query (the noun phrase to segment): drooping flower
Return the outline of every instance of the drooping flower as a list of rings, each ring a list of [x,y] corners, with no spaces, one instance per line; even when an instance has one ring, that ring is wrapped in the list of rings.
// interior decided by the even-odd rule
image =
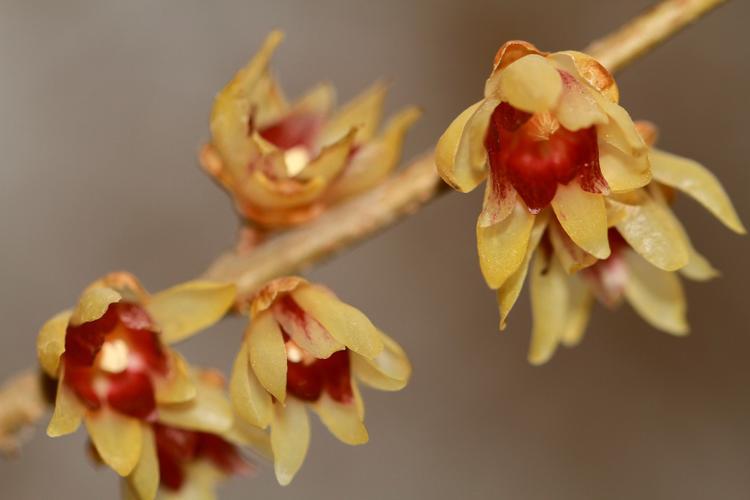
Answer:
[[[250,306],[251,321],[233,367],[230,391],[236,413],[252,425],[271,428],[271,442],[277,479],[281,485],[288,484],[302,465],[309,444],[310,430],[306,407],[312,409],[335,437],[347,444],[363,444],[369,439],[363,422],[364,408],[356,379],[371,387],[388,391],[401,390],[406,384],[412,370],[404,352],[398,344],[380,331],[357,309],[340,301],[330,290],[296,277],[286,277],[269,282],[255,297]]]
[[[235,285],[200,281],[189,282],[153,295],[148,294],[131,274],[113,273],[95,282],[84,291],[74,309],[57,314],[42,327],[37,340],[37,354],[43,370],[58,381],[54,411],[47,432],[52,437],[74,433],[83,421],[93,444],[102,461],[124,477],[133,473],[150,438],[147,429],[156,421],[178,425],[195,421],[191,428],[211,432],[223,432],[232,426],[231,406],[218,404],[217,397],[197,386],[185,360],[166,345],[186,338],[218,321],[235,302]]]
[[[333,114],[334,89],[329,85],[318,85],[293,105],[288,103],[268,67],[273,52],[283,37],[279,31],[269,35],[260,51],[216,97],[210,121],[212,140],[201,152],[201,164],[233,198],[238,212],[247,219],[266,227],[275,227],[299,224],[316,216],[328,205],[371,188],[383,179],[399,162],[405,133],[420,114],[415,107],[406,108],[391,119],[382,132],[378,133],[386,90],[385,84],[377,83]]]
[[[617,104],[619,96],[616,84],[609,72],[593,58],[578,52],[543,53],[527,42],[508,42],[498,51],[492,73],[486,83],[484,99],[468,108],[456,118],[439,140],[436,150],[436,161],[441,177],[455,189],[464,192],[472,190],[487,178],[483,208],[477,223],[477,242],[481,270],[488,285],[494,289],[511,289],[525,278],[528,248],[534,239],[538,240],[547,222],[553,218],[577,247],[601,260],[609,256],[606,197],[613,193],[626,192],[646,185],[651,177],[646,147],[627,112]]]
[[[687,303],[678,273],[692,280],[704,281],[719,275],[706,258],[696,251],[685,230],[669,206],[676,187],[701,203],[724,224],[736,233],[743,234],[745,230],[722,186],[713,174],[694,161],[652,148],[649,153],[654,179],[647,187],[608,198],[610,257],[599,260],[574,245],[557,223],[550,223],[541,235],[538,247],[533,244],[527,258],[533,260],[530,283],[533,326],[529,360],[535,364],[544,363],[550,358],[559,344],[576,345],[584,334],[594,299],[611,308],[618,307],[625,299],[643,319],[656,328],[675,335],[686,335],[689,329],[686,317]],[[649,145],[653,144],[656,134],[655,127],[645,122],[639,122],[636,127]],[[501,316],[504,321],[517,296],[498,294]]]
[[[245,475],[253,471],[253,464],[242,454],[241,449],[248,449],[264,457],[270,457],[270,443],[267,434],[258,428],[248,426],[236,420],[222,432],[206,429],[218,427],[204,421],[205,415],[197,416],[192,408],[178,405],[166,405],[165,411],[169,416],[144,427],[144,439],[140,459],[133,472],[123,480],[123,496],[125,500],[141,500],[155,498],[162,500],[210,500],[216,498],[215,487],[220,480],[233,475]],[[196,375],[198,391],[202,398],[225,409],[229,408],[230,404],[223,391],[223,378],[210,371],[203,371]],[[227,427],[223,422],[219,427]]]

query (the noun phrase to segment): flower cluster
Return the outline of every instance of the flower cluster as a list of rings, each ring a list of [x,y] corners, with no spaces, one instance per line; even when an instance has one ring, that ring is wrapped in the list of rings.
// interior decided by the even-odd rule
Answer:
[[[273,52],[282,39],[282,33],[274,32],[269,35],[260,51],[216,97],[210,121],[212,140],[201,152],[201,164],[234,199],[237,210],[245,218],[267,228],[290,226],[304,222],[318,215],[326,207],[343,199],[370,189],[382,180],[399,162],[405,133],[421,113],[411,106],[398,113],[378,132],[386,90],[385,84],[377,83],[333,114],[334,89],[326,83],[315,87],[295,103],[288,103],[268,67]]]
[[[489,287],[497,291],[500,314],[500,329],[504,328],[531,266],[530,287],[534,323],[529,358],[535,365],[547,361],[559,343],[575,344],[584,332],[594,294],[610,306],[624,295],[642,316],[657,327],[676,334],[687,332],[682,291],[673,272],[679,270],[697,279],[708,279],[714,271],[691,245],[681,225],[668,207],[669,188],[681,189],[698,200],[735,232],[745,232],[729,200],[715,177],[696,163],[651,148],[640,132],[651,142],[654,131],[642,124],[640,130],[618,103],[619,91],[611,74],[593,58],[578,52],[545,53],[528,43],[515,41],[504,44],[497,53],[492,72],[486,83],[484,99],[465,110],[454,120],[438,142],[435,159],[443,180],[461,192],[471,191],[487,178],[483,208],[477,222],[477,244],[481,270]]]
[[[364,409],[356,379],[373,388],[388,391],[400,390],[406,385],[411,373],[411,366],[404,352],[398,344],[379,330],[357,309],[340,301],[330,290],[296,277],[286,277],[269,282],[255,297],[250,305],[251,322],[234,364],[230,388],[232,400],[238,414],[250,424],[271,429],[271,442],[277,479],[282,484],[288,484],[303,463],[309,443],[310,432],[306,406],[314,411],[331,433],[344,443],[354,445],[368,442],[368,433],[363,423]]]
[[[216,378],[193,371],[182,357],[167,345],[186,338],[218,321],[235,302],[235,285],[196,281],[183,284],[154,295],[149,295],[131,274],[113,273],[95,282],[84,291],[74,309],[57,314],[43,326],[37,340],[38,359],[46,374],[58,380],[54,410],[47,432],[52,437],[73,433],[84,422],[98,459],[126,479],[127,490],[132,497],[143,500],[155,498],[161,484],[163,490],[179,490],[184,483],[182,466],[212,463],[223,473],[240,470],[234,449],[227,439],[262,449],[267,438],[261,433],[236,426],[230,404]],[[179,434],[197,439],[194,450],[178,455],[165,438]]]

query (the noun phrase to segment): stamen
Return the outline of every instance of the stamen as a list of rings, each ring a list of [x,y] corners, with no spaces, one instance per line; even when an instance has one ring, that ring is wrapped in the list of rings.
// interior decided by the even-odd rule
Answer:
[[[125,341],[121,339],[117,339],[103,343],[100,355],[99,365],[102,370],[113,374],[120,373],[126,369],[128,365],[130,351]]]

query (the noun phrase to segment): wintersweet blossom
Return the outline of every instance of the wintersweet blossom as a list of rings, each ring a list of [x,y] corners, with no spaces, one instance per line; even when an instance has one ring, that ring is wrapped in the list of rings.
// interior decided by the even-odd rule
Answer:
[[[263,428],[270,426],[272,448],[277,479],[281,485],[288,484],[302,465],[309,445],[310,434],[307,407],[313,410],[332,434],[344,443],[355,445],[367,442],[368,434],[363,422],[364,409],[357,381],[380,390],[395,391],[405,387],[411,372],[411,366],[403,350],[397,343],[380,331],[357,309],[340,301],[330,290],[296,277],[285,277],[270,282],[257,294],[250,305],[251,321],[234,364],[230,387],[231,396],[237,414],[251,424]]]
[[[405,133],[421,113],[414,107],[404,109],[391,119],[378,134],[386,91],[385,84],[377,83],[333,114],[334,88],[327,84],[318,85],[296,102],[288,104],[276,80],[269,71],[270,58],[283,37],[280,32],[272,32],[258,53],[216,97],[210,120],[212,140],[201,152],[201,164],[234,199],[238,212],[247,219],[264,226],[271,227],[295,225],[315,217],[328,205],[371,188],[383,179],[399,162]]]
[[[705,281],[717,276],[718,272],[694,247],[681,223],[669,207],[675,189],[681,190],[702,204],[726,226],[737,234],[744,234],[745,230],[724,189],[713,174],[695,161],[651,148],[649,154],[654,181],[644,188],[607,198],[610,252],[608,259],[600,260],[582,250],[567,238],[559,223],[550,223],[531,246],[527,259],[533,260],[530,283],[533,326],[529,360],[537,365],[548,360],[559,344],[571,346],[578,343],[584,334],[594,299],[612,309],[626,300],[640,316],[655,328],[676,335],[686,335],[689,329],[686,317],[687,306],[684,292],[678,273],[692,280]],[[655,142],[656,128],[645,122],[639,122],[637,128],[649,146]],[[506,295],[498,294],[502,318],[506,317],[513,301]]]
[[[93,445],[102,461],[124,477],[134,474],[151,437],[148,430],[155,421],[219,434],[231,428],[233,420],[231,406],[209,390],[201,390],[184,359],[166,345],[184,339],[220,320],[235,301],[235,285],[202,281],[189,282],[153,295],[148,294],[131,274],[113,273],[93,283],[85,290],[74,308],[56,315],[43,326],[37,339],[37,353],[42,369],[58,381],[54,411],[46,433],[53,437],[73,433],[84,422]],[[151,494],[141,492],[141,498],[153,498]]]
[[[439,141],[436,150],[436,163],[442,178],[455,189],[464,192],[471,191],[487,178],[483,208],[477,222],[477,243],[481,269],[488,286],[510,297],[525,277],[529,246],[542,235],[546,223],[555,220],[576,246],[599,260],[610,256],[606,198],[610,194],[631,191],[647,184],[651,177],[646,147],[627,112],[618,105],[619,94],[613,76],[591,56],[571,51],[546,54],[529,43],[514,41],[503,45],[497,53],[493,70],[485,85],[484,99],[466,109],[451,124]]]

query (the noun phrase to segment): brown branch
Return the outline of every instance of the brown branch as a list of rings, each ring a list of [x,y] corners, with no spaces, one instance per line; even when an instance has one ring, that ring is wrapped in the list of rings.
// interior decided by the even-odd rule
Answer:
[[[423,156],[373,190],[351,201],[331,209],[321,217],[302,227],[290,230],[266,241],[251,251],[233,251],[220,256],[211,266],[203,277],[236,282],[242,299],[252,294],[268,280],[284,275],[298,273],[313,264],[373,235],[420,208],[439,194],[447,191],[438,176],[430,156]],[[618,30],[593,43],[584,50],[594,56],[613,71],[623,67],[723,2],[725,0],[665,0],[626,24]]]
[[[330,210],[311,223],[288,231],[263,242],[250,251],[233,251],[220,256],[205,273],[205,277],[237,282],[241,295],[250,295],[268,280],[282,275],[298,273],[307,267],[351,246],[394,224],[402,218],[416,211],[446,189],[436,172],[431,155],[427,154],[416,160],[373,190]],[[592,44],[585,50],[597,58],[612,71],[619,69],[640,56],[723,2],[723,0],[665,0],[613,33]],[[12,452],[18,449],[24,431],[42,415],[44,405],[38,377],[31,370],[8,381],[0,391],[0,451]]]

